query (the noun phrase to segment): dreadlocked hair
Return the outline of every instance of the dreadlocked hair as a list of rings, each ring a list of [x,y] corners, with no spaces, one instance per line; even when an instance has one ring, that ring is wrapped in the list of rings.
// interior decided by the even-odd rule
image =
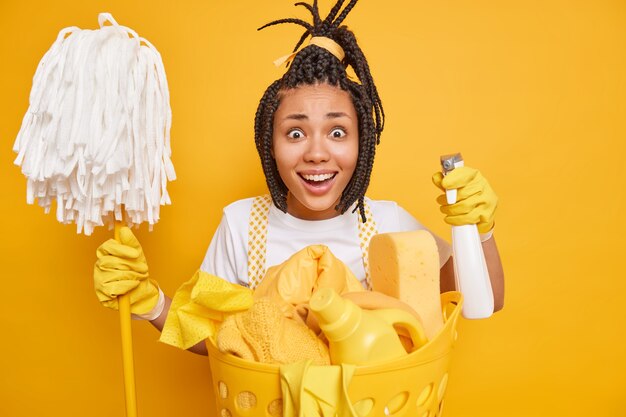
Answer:
[[[279,24],[290,23],[304,27],[305,31],[292,51],[296,52],[308,37],[328,37],[341,46],[345,54],[345,58],[341,61],[326,49],[315,45],[310,45],[300,50],[293,59],[284,75],[269,86],[261,98],[255,117],[255,142],[270,193],[274,203],[282,212],[287,212],[287,197],[288,189],[280,177],[275,161],[271,155],[274,114],[280,103],[282,92],[305,85],[326,84],[337,87],[349,93],[358,116],[359,145],[357,162],[354,174],[344,190],[335,210],[343,214],[356,202],[355,210],[359,210],[362,221],[366,222],[364,206],[364,196],[369,184],[375,153],[384,125],[384,111],[366,59],[353,34],[346,26],[340,26],[358,0],[350,0],[342,10],[345,0],[338,0],[324,20],[320,16],[316,0],[311,4],[299,2],[295,6],[303,6],[312,14],[313,20],[312,24],[300,19],[290,18],[275,20],[259,28],[259,30]],[[352,81],[345,72],[348,66],[352,67],[359,82]]]

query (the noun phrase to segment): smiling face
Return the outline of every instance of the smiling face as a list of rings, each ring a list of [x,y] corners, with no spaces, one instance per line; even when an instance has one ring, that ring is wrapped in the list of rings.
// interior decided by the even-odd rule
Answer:
[[[295,217],[307,220],[319,220],[331,218],[340,214],[334,209],[353,174],[357,163],[359,138],[357,114],[349,94],[339,88],[324,84],[307,85],[281,92],[280,104],[274,115],[272,152],[280,176],[289,191],[287,198],[287,212]]]

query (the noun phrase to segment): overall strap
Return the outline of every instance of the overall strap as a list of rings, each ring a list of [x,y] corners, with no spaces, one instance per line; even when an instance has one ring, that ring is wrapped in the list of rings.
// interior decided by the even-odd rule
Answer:
[[[269,208],[271,204],[271,196],[268,194],[256,197],[253,201],[249,219],[248,236],[248,278],[249,288],[253,289],[261,282],[265,275],[266,253]]]
[[[271,204],[271,196],[269,194],[257,197],[253,201],[249,219],[248,236],[248,278],[249,288],[253,289],[263,280],[265,273],[268,220],[269,209]],[[361,222],[360,216],[355,216],[358,226],[359,243],[362,255],[362,260],[365,274],[367,290],[371,290],[371,283],[368,256],[368,249],[371,238],[378,233],[377,226],[375,222],[370,207],[366,201],[364,205],[365,210],[366,223]]]
[[[369,264],[369,258],[368,254],[370,241],[372,237],[378,233],[377,226],[370,208],[367,202],[364,202],[365,216],[367,221],[363,223],[360,216],[356,216],[358,224],[359,240],[362,256],[363,265],[365,272],[366,286],[368,290],[372,290],[371,282]]]

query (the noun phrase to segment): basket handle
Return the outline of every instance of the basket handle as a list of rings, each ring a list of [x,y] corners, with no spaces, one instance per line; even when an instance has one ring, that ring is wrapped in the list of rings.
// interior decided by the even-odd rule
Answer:
[[[461,292],[455,291],[451,291],[441,294],[442,314],[445,323],[449,320],[454,316],[459,315],[454,313],[463,305],[463,296]]]

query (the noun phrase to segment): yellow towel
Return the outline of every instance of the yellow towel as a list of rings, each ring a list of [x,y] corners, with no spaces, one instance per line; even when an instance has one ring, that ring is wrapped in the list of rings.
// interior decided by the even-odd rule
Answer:
[[[322,365],[330,364],[328,348],[309,328],[300,321],[284,317],[279,305],[268,298],[260,298],[255,301],[249,310],[229,316],[224,321],[217,332],[217,346],[223,353],[229,353],[247,360],[265,363],[287,364],[310,358],[315,364]]]
[[[161,334],[160,341],[183,349],[187,349],[208,338],[215,340],[217,328],[227,315],[247,310],[253,303],[252,293],[250,289],[231,283],[208,273],[198,270],[192,278],[178,289],[173,299],[164,328]]]
[[[311,361],[302,361],[297,363],[280,366],[280,378],[283,403],[283,417],[355,417],[366,414],[360,412],[353,407],[348,395],[348,388],[355,369],[354,365],[343,364],[339,366],[311,366]]]
[[[312,293],[319,288],[330,287],[340,294],[347,292],[364,291],[362,285],[346,265],[332,254],[328,247],[321,245],[311,245],[297,252],[284,262],[268,269],[263,280],[256,288],[254,294],[255,299],[269,297],[281,306],[281,309],[286,317],[295,319],[299,317],[305,321],[307,316],[298,315],[298,310],[305,315],[309,311],[301,306],[307,305]]]

